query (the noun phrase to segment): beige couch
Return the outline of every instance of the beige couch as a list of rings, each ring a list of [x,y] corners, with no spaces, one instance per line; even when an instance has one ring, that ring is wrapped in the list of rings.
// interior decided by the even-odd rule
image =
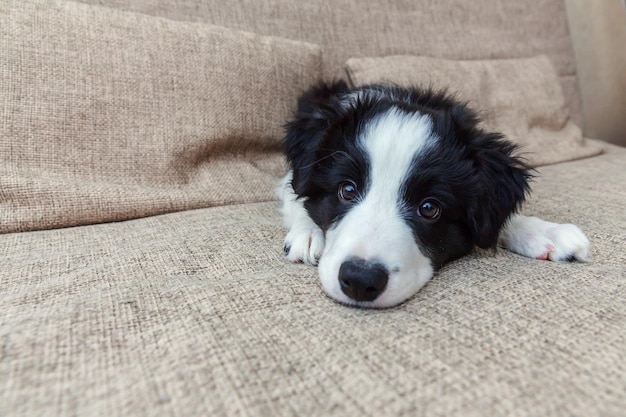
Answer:
[[[98,0],[83,1],[10,0],[0,3],[0,232],[0,416],[259,415],[623,416],[626,409],[626,148],[584,138],[568,121],[580,124],[583,118],[577,73],[565,6],[561,0],[522,2],[491,0],[400,1],[184,0],[168,1]],[[538,142],[555,161],[536,160],[539,172],[532,199],[523,211],[554,221],[577,223],[592,240],[592,264],[556,263],[526,259],[503,250],[476,252],[443,268],[423,290],[399,307],[378,311],[342,307],[323,295],[314,267],[286,263],[282,257],[283,230],[272,188],[285,168],[280,149],[281,125],[291,112],[298,94],[316,79],[344,76],[348,59],[400,55],[483,61],[547,56],[553,69],[558,123],[547,130],[572,129],[561,148]]]

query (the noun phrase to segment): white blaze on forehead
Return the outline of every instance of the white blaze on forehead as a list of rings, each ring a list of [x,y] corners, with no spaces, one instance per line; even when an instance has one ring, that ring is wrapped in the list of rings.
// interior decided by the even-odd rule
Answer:
[[[332,297],[340,301],[355,304],[341,291],[338,275],[342,263],[354,257],[381,264],[390,272],[389,280],[383,292],[375,301],[358,304],[380,307],[387,307],[400,303],[412,295],[432,277],[433,269],[429,258],[420,251],[411,229],[402,216],[400,191],[410,172],[413,162],[417,156],[435,142],[430,117],[414,113],[406,113],[395,107],[376,118],[365,126],[359,138],[359,144],[369,158],[368,188],[361,200],[356,203],[341,220],[328,230],[326,237],[326,245],[319,264],[320,277],[324,290]]]
[[[360,144],[365,150],[368,156],[370,164],[368,195],[375,194],[379,198],[391,199],[397,203],[400,190],[409,173],[413,162],[417,155],[425,150],[434,140],[432,132],[432,121],[429,116],[416,113],[407,113],[395,108],[381,115],[366,126],[360,139]]]

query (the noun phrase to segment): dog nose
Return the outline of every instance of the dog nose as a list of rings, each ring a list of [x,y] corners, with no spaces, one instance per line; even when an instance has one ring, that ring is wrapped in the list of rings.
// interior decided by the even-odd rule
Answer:
[[[341,264],[339,272],[339,281],[342,292],[355,301],[374,301],[384,290],[388,281],[388,271],[383,265],[376,263],[373,264],[361,259],[351,259]]]

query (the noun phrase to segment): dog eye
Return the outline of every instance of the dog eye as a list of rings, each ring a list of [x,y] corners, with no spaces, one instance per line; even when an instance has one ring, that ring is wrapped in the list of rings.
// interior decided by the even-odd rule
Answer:
[[[417,211],[418,216],[422,217],[429,220],[435,220],[439,218],[441,214],[441,206],[436,200],[432,199],[424,199],[420,205]]]
[[[349,202],[355,199],[358,195],[357,191],[357,187],[355,183],[351,181],[346,181],[341,183],[338,190],[338,195],[340,199],[344,201]]]

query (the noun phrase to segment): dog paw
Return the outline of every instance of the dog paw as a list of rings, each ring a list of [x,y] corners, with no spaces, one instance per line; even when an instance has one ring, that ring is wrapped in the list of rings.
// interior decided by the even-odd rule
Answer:
[[[558,224],[545,221],[535,217],[518,216],[512,219],[503,232],[500,238],[500,242],[503,246],[516,253],[531,258],[554,261],[573,261],[590,262],[590,242],[583,232],[576,226],[572,224]]]
[[[320,228],[315,225],[304,227],[292,228],[287,235],[285,239],[284,249],[285,257],[289,262],[317,265],[323,251],[325,240],[324,234]]]

